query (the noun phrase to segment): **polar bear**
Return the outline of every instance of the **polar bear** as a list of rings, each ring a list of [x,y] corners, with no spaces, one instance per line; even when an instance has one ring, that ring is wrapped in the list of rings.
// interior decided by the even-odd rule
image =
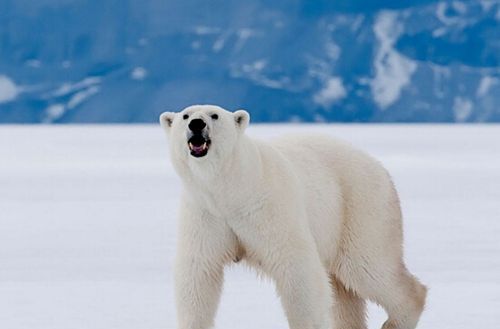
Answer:
[[[326,136],[289,136],[269,142],[255,140],[244,134],[249,121],[249,114],[242,110],[231,113],[218,106],[197,105],[186,108],[179,113],[164,112],[159,119],[168,137],[172,162],[183,183],[175,274],[175,288],[179,329],[204,329],[212,327],[221,293],[225,265],[241,259],[274,280],[291,329],[366,329],[365,300],[370,300],[382,306],[389,313],[383,329],[414,329],[425,304],[426,289],[406,268],[403,260],[401,215],[398,197],[390,177],[378,161],[349,145]]]

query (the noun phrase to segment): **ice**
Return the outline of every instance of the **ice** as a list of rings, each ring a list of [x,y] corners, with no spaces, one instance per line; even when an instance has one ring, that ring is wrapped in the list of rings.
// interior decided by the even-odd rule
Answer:
[[[176,328],[171,273],[175,247],[176,215],[181,185],[169,162],[165,136],[158,126],[0,126],[0,329],[145,329]],[[405,253],[408,266],[430,289],[428,303],[419,328],[460,329],[498,329],[500,302],[500,169],[500,130],[498,126],[381,125],[377,126],[349,125],[257,125],[249,128],[249,134],[263,139],[289,132],[318,132],[338,136],[369,152],[381,160],[391,173],[400,192],[405,220]],[[228,268],[225,287],[215,328],[228,329],[287,329],[285,317],[271,283],[258,279],[252,271],[238,265]],[[370,306],[370,329],[380,328],[385,316],[381,309]]]

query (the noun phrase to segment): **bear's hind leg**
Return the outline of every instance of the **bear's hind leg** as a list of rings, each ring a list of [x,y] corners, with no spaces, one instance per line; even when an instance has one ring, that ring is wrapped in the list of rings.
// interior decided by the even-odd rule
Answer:
[[[334,300],[334,304],[332,308],[332,323],[334,329],[367,329],[366,320],[366,305],[365,300],[356,295],[353,291],[349,290],[337,279],[331,274],[331,283],[333,291]]]
[[[416,328],[420,316],[423,311],[427,292],[427,288],[423,285],[412,275],[404,267],[402,275],[401,273],[392,288],[393,291],[388,298],[384,294],[374,297],[375,301],[385,309],[389,317],[387,321],[383,324],[382,329],[412,329]]]
[[[388,319],[381,328],[383,329],[412,329],[416,328],[420,316],[424,308],[427,289],[412,275],[407,270],[403,264],[400,265],[395,268],[390,266],[387,267],[365,264],[359,266],[362,270],[336,273],[344,284],[355,291],[357,295],[370,300],[376,303],[384,308],[388,315]]]

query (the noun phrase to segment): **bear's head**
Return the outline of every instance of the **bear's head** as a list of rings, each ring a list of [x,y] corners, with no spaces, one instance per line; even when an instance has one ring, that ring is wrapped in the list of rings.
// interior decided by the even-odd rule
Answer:
[[[250,116],[245,110],[239,110],[233,113],[215,105],[194,105],[186,108],[180,112],[163,112],[160,117],[160,122],[167,134],[170,146],[172,161],[185,164],[190,162],[223,161],[230,156],[237,145],[249,122]]]

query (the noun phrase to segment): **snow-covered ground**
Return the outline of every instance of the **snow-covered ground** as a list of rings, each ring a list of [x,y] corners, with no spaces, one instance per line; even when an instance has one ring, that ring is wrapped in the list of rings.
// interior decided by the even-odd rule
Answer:
[[[159,329],[176,327],[171,274],[176,227],[176,215],[180,184],[169,162],[165,138],[159,126],[0,126],[0,329]],[[263,138],[291,131],[312,131],[328,133],[348,140],[379,158],[391,172],[400,191],[405,219],[406,257],[410,269],[430,287],[428,304],[419,328],[448,329],[497,329],[500,324],[500,126],[406,126],[392,125],[370,126],[252,126],[249,134]],[[216,327],[222,329],[286,328],[285,318],[271,283],[258,280],[252,272],[239,265],[228,270]],[[370,329],[379,328],[384,318],[383,312],[375,306],[370,306]]]

